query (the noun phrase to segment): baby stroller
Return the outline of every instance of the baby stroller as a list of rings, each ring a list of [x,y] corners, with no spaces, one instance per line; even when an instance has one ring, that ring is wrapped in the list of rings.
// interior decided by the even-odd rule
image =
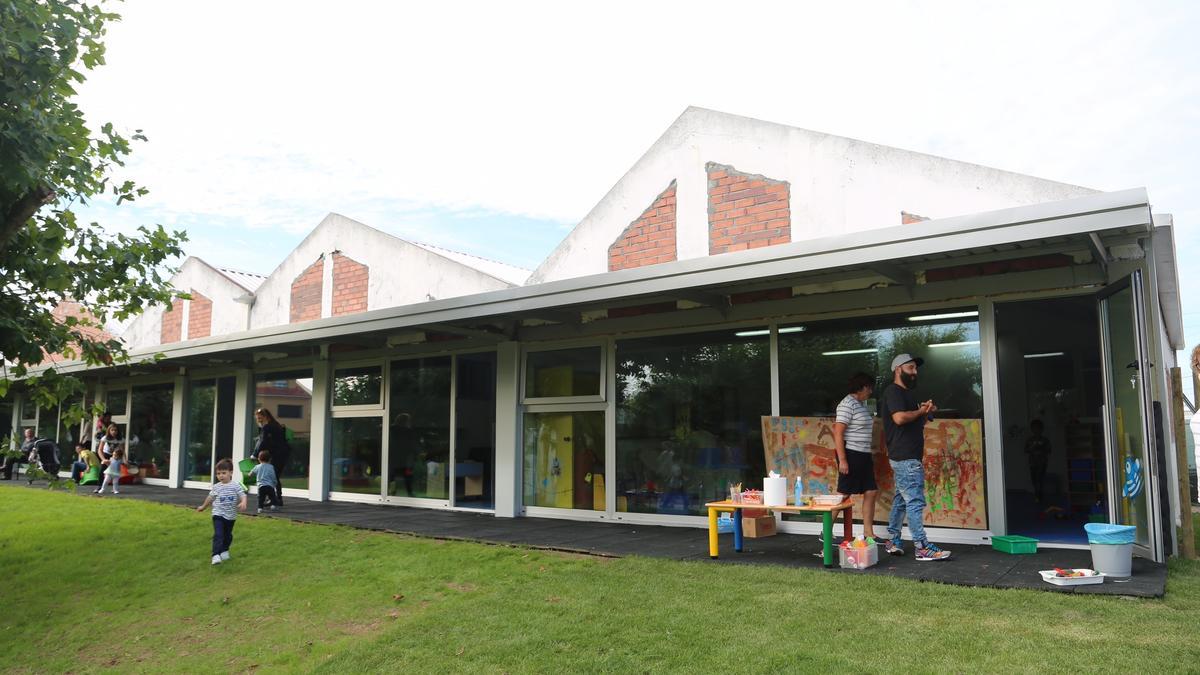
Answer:
[[[27,460],[32,465],[36,465],[47,474],[50,480],[57,478],[60,467],[58,448],[55,442],[48,439],[40,438],[35,440]],[[27,472],[28,481],[31,485],[34,479]]]

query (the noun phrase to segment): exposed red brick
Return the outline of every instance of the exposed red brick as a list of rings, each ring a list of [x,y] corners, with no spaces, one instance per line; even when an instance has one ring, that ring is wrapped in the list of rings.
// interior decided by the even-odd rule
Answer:
[[[368,305],[368,294],[369,268],[335,251],[333,255],[333,286],[332,315],[337,316],[367,311]]]
[[[1072,259],[1069,255],[1057,254],[1046,255],[974,264],[961,265],[930,269],[925,270],[925,278],[927,282],[937,282],[1017,272],[1066,267],[1072,265]]]
[[[52,311],[52,317],[58,323],[66,323],[69,317],[95,324],[99,322],[81,303],[71,300],[62,300]],[[102,342],[112,339],[112,335],[98,325],[83,325],[77,324],[71,328],[71,332],[92,340]],[[48,352],[43,348],[43,363],[56,363],[68,359],[63,354]],[[80,358],[76,342],[72,341],[70,345],[75,352],[74,359]]]
[[[901,211],[901,216],[902,224],[911,224],[929,220],[930,218],[911,213],[905,211]]]
[[[708,177],[709,249],[711,255],[790,242],[790,185],[786,182],[740,172],[732,167],[709,162],[706,166]]]
[[[163,311],[160,338],[161,345],[180,341],[182,338],[182,320],[184,301],[181,299],[175,299],[171,307]]]
[[[321,306],[324,268],[323,264],[324,260],[320,257],[293,280],[291,287],[290,312],[290,323],[295,323],[317,319],[321,318]]]
[[[193,289],[188,292],[191,296],[188,313],[188,340],[211,336],[212,312],[212,300]]]
[[[636,316],[674,311],[677,309],[674,301],[663,302],[625,307],[609,308],[607,311],[607,318],[616,318]]]
[[[641,215],[631,223],[608,248],[608,271],[640,267],[646,265],[677,260],[676,233],[676,182],[672,181],[669,185]]]

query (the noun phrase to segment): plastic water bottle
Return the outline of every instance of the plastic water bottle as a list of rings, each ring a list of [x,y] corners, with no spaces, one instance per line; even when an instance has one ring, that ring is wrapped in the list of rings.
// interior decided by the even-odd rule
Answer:
[[[797,477],[794,490],[794,506],[802,506],[803,489],[801,477]]]

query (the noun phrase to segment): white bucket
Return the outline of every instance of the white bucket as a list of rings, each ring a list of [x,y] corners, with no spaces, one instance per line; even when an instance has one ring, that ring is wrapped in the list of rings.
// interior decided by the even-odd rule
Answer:
[[[1132,544],[1102,544],[1090,543],[1093,562],[1093,569],[1108,576],[1117,577],[1131,577],[1132,553]]]

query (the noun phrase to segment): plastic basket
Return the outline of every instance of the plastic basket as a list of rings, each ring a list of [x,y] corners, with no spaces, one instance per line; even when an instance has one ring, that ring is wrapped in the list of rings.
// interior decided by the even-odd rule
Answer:
[[[1019,555],[1024,554],[1035,554],[1037,551],[1038,539],[1016,535],[992,536],[992,545],[993,549],[1009,554]]]
[[[253,470],[257,463],[253,458],[246,458],[238,461],[238,467],[242,474],[244,485],[255,485],[255,477],[249,473]]]

